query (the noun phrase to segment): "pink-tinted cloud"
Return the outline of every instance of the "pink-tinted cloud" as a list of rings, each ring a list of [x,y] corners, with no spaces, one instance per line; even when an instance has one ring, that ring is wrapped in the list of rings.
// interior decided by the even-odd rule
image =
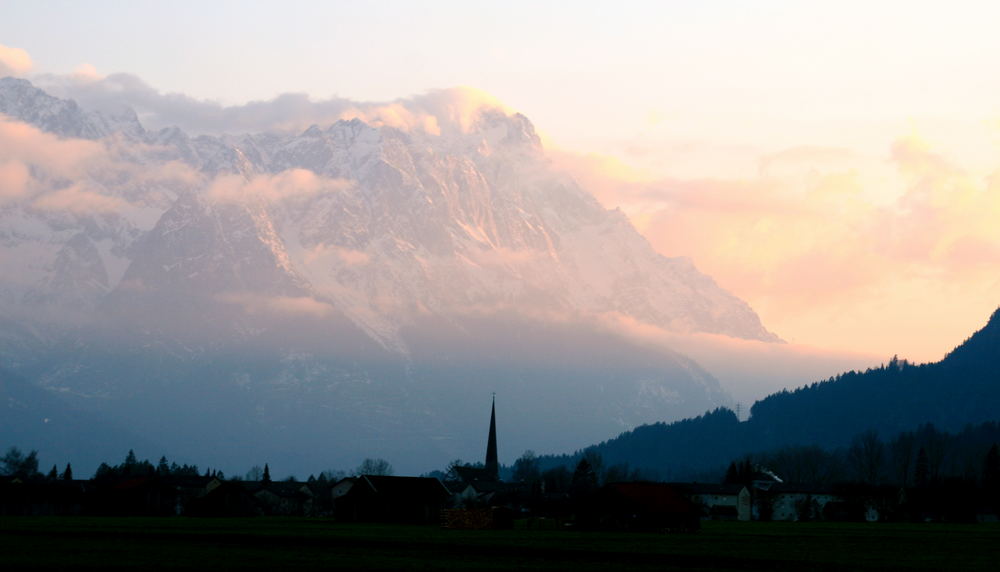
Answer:
[[[154,129],[177,126],[190,133],[238,133],[268,131],[301,131],[314,124],[328,125],[342,119],[358,118],[373,125],[393,127],[408,131],[437,135],[444,133],[467,133],[484,109],[510,111],[493,97],[481,91],[469,88],[433,90],[416,96],[385,102],[367,102],[336,98],[318,100],[301,93],[286,93],[266,101],[253,101],[242,105],[224,106],[215,101],[199,100],[179,93],[162,93],[134,75],[120,73],[101,76],[90,66],[84,65],[69,75],[42,74],[33,78],[38,85],[53,95],[73,99],[87,109],[116,111],[124,104],[134,109],[146,127]]]
[[[283,317],[304,317],[323,318],[332,314],[335,310],[330,304],[308,297],[269,296],[246,292],[230,292],[218,295],[217,299],[221,302],[240,306],[247,314],[259,314]]]
[[[0,206],[6,203],[19,201],[28,194],[31,177],[30,173],[26,165],[19,161],[13,160],[8,160],[4,162],[0,162]]]
[[[325,266],[363,266],[369,264],[370,260],[370,256],[363,251],[346,248],[334,245],[318,244],[304,252],[304,260],[307,265],[320,267]]]
[[[11,47],[0,44],[0,77],[11,76],[20,76],[29,72],[33,66],[32,60],[28,53],[23,49]]]
[[[35,199],[30,205],[37,210],[68,212],[79,215],[87,215],[119,212],[128,204],[120,198],[103,194],[99,191],[91,190],[84,184],[74,184],[68,187],[49,193],[44,194]]]
[[[143,188],[144,202],[163,205],[169,198],[165,195],[156,200],[155,195],[164,195],[165,189],[194,188],[204,184],[204,177],[192,168],[179,162],[156,163],[152,165],[128,159],[147,150],[144,146],[134,143],[127,144],[113,138],[101,142],[62,138],[42,131],[30,125],[0,116],[0,203],[22,202],[40,210],[51,211],[62,210],[76,214],[112,212],[129,206],[125,198]]]
[[[343,179],[336,179],[320,176],[310,170],[302,169],[290,169],[276,174],[259,175],[248,179],[241,175],[222,175],[215,178],[208,187],[207,196],[212,200],[225,203],[236,203],[251,200],[261,200],[274,203],[317,194],[343,191],[353,185],[350,181]]]
[[[64,139],[42,131],[30,125],[16,121],[0,114],[0,157],[17,160],[27,165],[38,167],[56,177],[69,178],[77,178],[90,169],[103,165],[107,155],[104,147],[98,142],[74,139]]]
[[[668,180],[618,176],[619,164],[595,162],[582,167],[563,162],[585,187],[596,186],[596,195],[608,208],[621,207],[658,250],[670,256],[687,256],[724,286],[751,303],[768,327],[788,340],[863,352],[900,353],[917,360],[937,359],[970,332],[1000,303],[996,289],[1000,232],[1000,177],[979,178],[932,145],[914,137],[903,137],[887,145],[885,156],[872,158],[844,149],[803,146],[762,157],[757,177],[731,180]]]

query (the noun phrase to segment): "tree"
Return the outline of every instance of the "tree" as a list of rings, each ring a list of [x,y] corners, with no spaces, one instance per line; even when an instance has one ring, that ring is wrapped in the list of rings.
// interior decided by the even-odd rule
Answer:
[[[387,476],[391,476],[394,472],[390,463],[384,459],[379,458],[377,459],[367,458],[355,469],[354,474],[357,476],[364,475]]]
[[[899,485],[905,487],[909,484],[915,439],[914,433],[909,432],[905,432],[898,435],[890,444],[889,449],[894,476]]]
[[[575,497],[585,497],[597,489],[598,483],[597,475],[590,461],[584,456],[578,463],[573,473],[571,483],[571,494]]]
[[[831,455],[817,446],[787,446],[764,458],[763,464],[780,476],[784,482],[793,483],[819,484],[830,482],[833,466]]]
[[[605,472],[602,479],[604,483],[625,482],[633,482],[641,480],[641,473],[638,468],[630,470],[629,463],[621,463],[609,467]]]
[[[753,481],[755,472],[754,466],[751,458],[748,456],[742,460],[732,462],[726,472],[724,484],[741,484],[748,485]]]
[[[723,481],[724,484],[735,484],[740,483],[740,478],[738,469],[735,460],[728,465]]]
[[[926,487],[930,481],[930,472],[928,455],[924,447],[920,447],[916,458],[914,472],[914,482],[917,487]]]
[[[854,438],[848,452],[848,459],[855,470],[859,480],[871,484],[877,484],[880,476],[884,455],[884,446],[880,440],[876,431],[868,430]]]
[[[545,491],[549,493],[565,493],[571,488],[571,476],[569,470],[564,465],[560,465],[542,473],[541,479]]]
[[[38,470],[37,450],[33,450],[26,455],[18,448],[11,446],[0,461],[0,471],[3,475],[26,479],[35,478],[41,476]]]
[[[604,461],[602,455],[593,448],[592,448],[584,452],[583,458],[587,460],[595,476],[595,485],[599,486],[602,484],[601,479],[604,475]]]
[[[1000,489],[1000,449],[995,442],[988,451],[983,463],[983,483],[986,488],[992,490]]]
[[[1000,511],[1000,450],[995,442],[989,450],[983,462],[983,488],[990,506],[993,508],[994,512]]]
[[[532,450],[526,450],[521,457],[516,460],[513,467],[512,475],[515,482],[533,483],[540,478],[539,460]]]
[[[101,479],[106,478],[113,477],[115,472],[106,462],[102,462],[97,469],[94,476],[95,479]]]
[[[320,473],[318,480],[321,482],[327,482],[334,483],[340,481],[348,475],[344,471],[338,470],[329,469]]]
[[[450,462],[444,472],[444,480],[449,481],[461,481],[462,479],[460,472],[459,472],[461,468],[469,466],[460,459],[457,458]]]

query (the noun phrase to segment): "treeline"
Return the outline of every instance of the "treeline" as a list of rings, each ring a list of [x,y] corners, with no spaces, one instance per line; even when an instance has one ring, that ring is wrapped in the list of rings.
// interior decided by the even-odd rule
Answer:
[[[716,482],[723,467],[733,458],[754,450],[751,440],[747,438],[734,412],[723,407],[700,416],[671,423],[658,423],[640,426],[615,438],[567,455],[545,456],[540,459],[542,468],[572,467],[584,456],[598,456],[607,467],[629,467],[629,471],[637,471],[649,480],[676,481],[688,481],[695,480]]]
[[[102,481],[149,477],[208,477],[234,481],[268,482],[272,480],[269,464],[255,465],[244,474],[227,476],[222,470],[208,468],[201,472],[196,464],[180,464],[170,461],[163,455],[155,465],[150,460],[140,460],[133,450],[129,450],[123,461],[117,464],[101,463],[89,480]],[[74,480],[74,473],[70,462],[60,471],[58,465],[53,465],[48,473],[40,472],[38,451],[34,450],[26,453],[16,446],[10,446],[0,460],[0,476],[35,482],[61,480]],[[325,470],[308,476],[304,482],[336,482],[346,477],[364,474],[371,475],[391,475],[395,472],[390,462],[380,458],[367,458],[351,471],[335,470]],[[292,474],[283,478],[284,482],[299,482],[298,478]]]
[[[901,432],[884,440],[874,429],[854,435],[848,446],[830,449],[813,446],[788,446],[732,460],[725,477],[730,480],[739,467],[750,462],[757,468],[779,477],[784,483],[821,485],[847,482],[871,485],[891,485],[897,487],[924,487],[947,481],[983,484],[997,483],[1000,478],[1000,425],[994,421],[970,426],[955,434],[940,431],[931,424],[925,424],[912,431]]]

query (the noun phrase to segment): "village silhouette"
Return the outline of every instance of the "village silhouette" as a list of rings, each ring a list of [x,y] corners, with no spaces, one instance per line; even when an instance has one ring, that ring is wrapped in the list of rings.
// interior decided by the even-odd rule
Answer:
[[[325,517],[336,521],[433,525],[454,529],[512,529],[519,520],[524,528],[677,532],[696,532],[703,520],[754,521],[835,521],[940,520],[960,522],[996,522],[1000,500],[1000,453],[994,444],[985,455],[982,480],[929,479],[926,452],[922,447],[916,460],[917,476],[912,486],[856,480],[832,484],[784,483],[778,475],[753,463],[749,457],[731,463],[722,481],[672,483],[643,480],[640,472],[613,468],[604,471],[601,457],[592,451],[582,453],[573,470],[561,465],[542,471],[539,458],[529,450],[506,471],[507,479],[500,478],[495,395],[491,407],[484,463],[453,462],[447,469],[422,476],[395,476],[390,464],[382,459],[366,459],[351,475],[323,473],[300,482],[293,477],[273,481],[269,464],[253,468],[245,477],[227,478],[222,472],[173,463],[162,457],[157,465],[138,459],[132,450],[119,465],[102,464],[91,479],[76,479],[69,463],[61,473],[55,465],[46,476],[38,471],[37,451],[25,454],[13,446],[2,459],[5,476],[0,477],[0,516],[138,516],[241,517],[276,516]]]

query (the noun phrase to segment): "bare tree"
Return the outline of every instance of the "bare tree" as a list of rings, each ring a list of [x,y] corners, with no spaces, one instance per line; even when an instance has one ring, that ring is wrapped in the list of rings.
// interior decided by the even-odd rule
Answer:
[[[785,482],[817,484],[826,483],[832,479],[832,462],[831,455],[818,446],[792,446],[781,449],[765,458],[764,463],[782,478]]]
[[[868,430],[854,438],[848,452],[848,459],[851,465],[855,470],[859,480],[872,484],[876,484],[880,478],[884,455],[884,446],[880,440],[876,431]]]
[[[900,486],[906,487],[910,483],[911,468],[914,456],[915,437],[913,433],[909,432],[899,434],[891,443],[889,447],[892,468],[895,478]]]
[[[394,471],[390,463],[384,459],[378,458],[379,459],[366,458],[354,471],[354,475],[358,476],[363,475],[389,476],[393,475]]]

